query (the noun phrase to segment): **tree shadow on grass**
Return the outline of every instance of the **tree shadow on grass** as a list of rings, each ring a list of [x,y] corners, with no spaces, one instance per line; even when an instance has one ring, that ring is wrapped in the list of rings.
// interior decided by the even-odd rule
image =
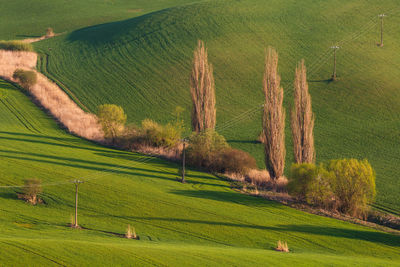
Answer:
[[[170,178],[164,176],[166,175],[174,176],[177,174],[161,170],[148,169],[137,167],[120,165],[108,163],[84,160],[80,159],[46,155],[36,153],[32,153],[4,150],[0,150],[0,153],[6,153],[0,157],[44,163],[89,170],[102,172],[105,173],[112,173],[133,176],[161,179],[171,181],[175,180],[175,178]],[[229,187],[225,184],[220,184],[197,181],[191,181],[187,180],[187,183],[192,184],[198,184],[222,187]],[[141,159],[147,160],[146,163],[153,163],[154,165],[153,159],[161,161],[163,163],[160,159],[151,157],[146,158],[142,155]],[[142,164],[144,163],[138,160],[137,163]],[[86,180],[91,180],[90,175]],[[39,157],[39,159],[30,157]],[[187,178],[191,178],[189,174]]]
[[[372,230],[359,230],[344,228],[329,227],[303,224],[298,224],[271,226],[266,226],[260,225],[225,222],[210,221],[194,219],[168,218],[158,217],[133,217],[131,219],[149,221],[166,221],[187,223],[211,225],[245,228],[261,230],[283,232],[295,232],[313,235],[326,236],[330,237],[343,238],[379,243],[393,247],[400,247],[400,236]]]
[[[15,133],[7,132],[0,131],[0,134],[8,134],[13,136],[14,137],[4,136],[0,136],[0,139],[12,141],[14,141],[32,143],[36,143],[40,144],[57,146],[77,149],[84,150],[103,152],[109,152],[109,150],[86,147],[82,147],[82,140],[77,139],[61,138],[53,137],[49,136],[37,135],[19,133]],[[61,142],[67,142],[71,143],[72,142],[78,144],[76,145],[69,144],[63,143],[57,143],[48,141],[40,140],[43,139],[48,139]],[[38,138],[39,140],[34,139],[22,138],[18,138],[15,136],[23,136],[27,137]]]
[[[309,83],[322,83],[329,84],[333,82],[333,80],[331,79],[324,79],[320,80],[308,80]]]
[[[238,228],[242,228],[267,231],[281,232],[283,233],[288,232],[289,235],[296,232],[311,235],[325,236],[335,238],[342,238],[377,243],[393,247],[400,247],[400,236],[373,230],[361,230],[338,227],[331,227],[315,225],[301,224],[294,224],[271,226],[262,225],[247,223],[224,221],[217,221],[196,219],[184,218],[156,217],[126,216],[122,216],[110,214],[104,214],[100,215],[93,215],[90,217],[103,217],[101,216],[115,217],[121,219],[143,223],[155,226],[163,225],[165,229],[169,228],[159,222],[171,222],[175,226],[177,222],[185,224],[211,225],[214,226],[222,226]],[[314,239],[310,236],[306,237],[302,237],[302,239]],[[198,227],[193,227],[193,229],[202,229]],[[176,230],[180,229],[175,227]]]
[[[93,45],[101,45],[112,42],[116,40],[120,39],[121,36],[131,36],[132,40],[129,41],[133,42],[140,39],[147,35],[152,34],[160,30],[159,29],[153,30],[143,30],[142,25],[146,24],[146,21],[152,21],[153,15],[158,14],[166,13],[168,9],[157,11],[151,13],[145,14],[141,16],[132,18],[125,20],[106,23],[91,26],[87,27],[74,31],[68,35],[68,42],[74,42],[78,41]]]
[[[293,225],[282,225],[275,228],[280,231],[297,232],[316,235],[335,237],[340,237],[359,240],[372,242],[375,243],[379,243],[394,247],[400,247],[400,236],[387,233],[383,232],[379,232],[374,230],[357,230],[345,228],[327,227],[323,226],[307,225]]]
[[[18,197],[16,192],[1,192],[0,195],[1,198],[7,199],[18,200]]]
[[[250,144],[260,144],[262,143],[256,140],[227,140],[228,143],[235,143]]]
[[[156,157],[138,153],[136,152],[123,151],[113,150],[111,147],[109,150],[98,148],[94,148],[79,146],[78,145],[83,141],[75,138],[62,138],[49,136],[30,134],[10,132],[0,131],[0,134],[12,135],[13,137],[0,136],[0,139],[23,142],[34,143],[57,146],[76,149],[98,152],[94,154],[98,155],[113,158],[139,162],[146,158],[151,159],[151,163],[160,165],[160,167],[170,167],[175,164],[177,169],[178,167],[177,163],[172,163],[166,160]],[[17,138],[13,136],[20,136],[31,137],[41,139],[48,139],[56,141],[76,142],[78,144],[76,146],[74,145],[62,143],[56,143],[48,141],[39,140],[23,138]],[[186,176],[194,178],[199,178],[212,180],[211,176],[207,175],[195,175],[189,172]],[[125,166],[120,166],[113,164],[102,163],[101,165],[107,165],[114,168],[125,168]],[[192,168],[188,168],[189,171],[199,171]],[[87,163],[96,164],[98,162],[88,161]],[[29,154],[35,156],[44,156],[39,154]],[[47,156],[53,159],[58,157],[52,156]],[[65,158],[65,159],[69,160],[73,161],[73,159]],[[76,160],[74,161],[82,162],[82,160]],[[5,152],[17,152],[11,151],[2,151]],[[168,173],[174,175],[177,173]]]
[[[96,153],[96,156],[97,155],[118,159],[120,159],[132,161],[136,161],[138,157],[139,154],[141,158],[146,157],[152,158],[152,163],[157,164],[162,166],[160,167],[165,167],[174,168],[178,169],[181,165],[181,163],[179,163],[172,161],[167,160],[157,156],[149,156],[144,154],[130,153],[124,154],[114,153],[110,152],[112,153]],[[187,166],[186,167],[186,176],[190,178],[198,178],[210,180],[216,179],[212,177],[211,174],[207,175],[196,175],[192,173],[194,172],[202,172],[200,171],[206,172],[206,170],[197,170],[194,168]],[[173,174],[177,175],[177,172],[173,172],[175,173],[170,173]]]
[[[200,198],[213,200],[226,202],[236,204],[248,206],[269,207],[284,207],[284,206],[276,202],[260,198],[257,198],[253,196],[249,196],[232,190],[228,191],[222,191],[200,190],[180,190],[176,191],[171,191],[171,193],[178,195],[195,198]]]

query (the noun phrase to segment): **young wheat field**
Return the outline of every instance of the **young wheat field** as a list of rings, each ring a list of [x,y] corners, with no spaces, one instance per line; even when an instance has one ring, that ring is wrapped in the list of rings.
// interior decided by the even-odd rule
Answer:
[[[374,209],[400,215],[399,147],[400,115],[400,37],[398,33],[400,20],[400,4],[395,0],[302,0],[241,0],[198,1],[186,0],[144,0],[84,1],[16,0],[2,3],[0,9],[0,40],[37,38],[43,35],[47,27],[52,27],[57,36],[32,44],[39,55],[37,69],[60,86],[84,111],[96,112],[98,105],[110,103],[122,106],[128,116],[128,123],[140,124],[145,117],[166,123],[174,118],[173,112],[176,106],[183,106],[186,134],[190,135],[190,75],[194,48],[199,38],[205,42],[214,71],[217,114],[216,131],[224,136],[232,146],[249,152],[256,158],[258,166],[264,168],[263,146],[256,141],[261,131],[262,87],[265,50],[270,45],[279,52],[279,67],[286,111],[286,175],[293,161],[289,117],[293,101],[293,85],[295,66],[301,59],[305,61],[315,117],[315,142],[317,163],[336,158],[367,158],[376,171],[377,197]],[[178,183],[178,164],[150,156],[104,147],[70,134],[32,100],[31,96],[16,85],[0,79],[0,265],[5,266],[118,266],[122,265],[213,266],[251,266],[268,265],[291,266],[400,266],[400,235],[386,233],[363,226],[300,211],[278,203],[238,192],[231,182],[195,169],[187,170],[186,183]],[[33,206],[17,198],[25,179],[36,178],[42,181],[44,203]],[[80,180],[78,218],[81,229],[71,229],[75,208],[75,187],[72,180]],[[333,45],[338,45],[337,58],[338,81],[330,81],[333,67]],[[377,47],[380,40],[379,13],[385,13],[384,47]],[[134,227],[139,240],[124,238],[128,224]],[[287,243],[289,253],[275,251],[278,242]]]

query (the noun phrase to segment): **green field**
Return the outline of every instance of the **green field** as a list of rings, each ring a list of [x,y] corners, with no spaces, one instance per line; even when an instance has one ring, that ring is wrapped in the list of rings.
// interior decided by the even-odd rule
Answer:
[[[51,1],[45,0],[32,0],[28,1],[22,0],[15,0],[11,1],[2,1],[0,9],[1,13],[0,20],[0,39],[22,39],[34,37],[39,37],[45,34],[47,28],[52,27],[56,33],[64,33],[87,26],[130,18],[152,12],[162,9],[194,2],[194,0],[153,0],[149,1],[145,0],[87,0],[83,1],[77,0],[55,0]]]
[[[280,54],[280,71],[285,92],[288,123],[292,92],[292,84],[296,63],[304,57],[309,70],[308,75],[314,110],[316,114],[315,138],[318,163],[335,158],[350,157],[369,160],[376,171],[378,195],[376,205],[380,209],[400,214],[400,180],[396,177],[400,170],[398,160],[400,120],[400,63],[398,25],[400,21],[400,9],[396,0],[374,1],[370,0],[286,1],[247,0],[242,1],[223,0],[219,1],[207,1],[166,9],[130,19],[85,28],[35,44],[36,49],[47,55],[40,65],[41,70],[50,77],[63,83],[86,106],[94,112],[99,104],[114,103],[123,106],[130,122],[138,124],[143,118],[151,118],[161,122],[171,119],[174,108],[177,104],[186,108],[186,121],[188,127],[190,111],[189,80],[193,50],[199,38],[205,41],[209,49],[209,59],[214,64],[217,99],[217,129],[233,146],[252,153],[262,168],[263,164],[263,146],[254,142],[260,131],[260,105],[263,101],[261,92],[264,49],[270,45],[276,48]],[[330,82],[333,61],[331,47],[334,43],[342,46],[338,53],[338,82]],[[379,40],[379,22],[377,13],[387,12],[385,24],[385,47],[379,48],[376,44]],[[287,170],[293,160],[290,131],[287,126]]]
[[[217,130],[226,137],[233,146],[251,152],[263,167],[262,146],[254,142],[260,131],[260,112],[264,48],[271,45],[280,52],[280,70],[289,114],[295,64],[304,57],[309,70],[309,81],[316,118],[315,135],[318,161],[345,157],[368,158],[377,172],[377,208],[400,214],[399,149],[400,113],[400,37],[397,33],[400,9],[396,0],[305,0],[301,1],[247,0],[192,1],[188,0],[129,0],[81,1],[16,0],[2,3],[0,9],[0,39],[19,39],[42,35],[48,26],[65,34],[35,44],[35,49],[43,55],[37,67],[48,77],[60,83],[72,97],[93,112],[100,103],[120,104],[127,111],[129,123],[138,123],[146,117],[165,122],[173,118],[173,111],[177,104],[186,108],[185,120],[189,129],[189,79],[193,50],[199,38],[205,41],[209,50],[209,59],[214,64],[217,98]],[[178,165],[157,158],[106,148],[68,134],[16,87],[0,79],[0,266],[18,265],[111,266],[119,265],[222,266],[274,265],[285,266],[400,266],[400,237],[346,222],[305,213],[274,202],[241,194],[232,189],[229,182],[197,170],[189,170],[186,185],[176,181]],[[45,205],[31,206],[16,197],[26,178],[42,179]],[[75,230],[67,226],[74,211],[74,179],[86,180],[79,188],[79,222],[85,229]],[[328,82],[332,68],[332,55],[329,47],[337,42],[342,47],[338,52],[338,82]],[[388,13],[385,23],[385,46],[378,49],[379,34],[378,13]],[[140,240],[129,240],[122,238],[128,223],[135,227]],[[287,254],[273,251],[278,240],[286,241],[292,252]],[[290,131],[287,127],[288,167],[292,161]]]
[[[195,171],[189,171],[186,185],[176,181],[177,166],[168,162],[132,153],[113,150],[96,145],[67,134],[58,128],[53,120],[31,103],[29,99],[11,84],[0,81],[0,126],[1,187],[0,192],[0,265],[109,265],[131,264],[150,265],[257,265],[261,264],[298,265],[395,265],[400,263],[400,236],[392,235],[333,219],[312,215],[272,202],[238,193],[231,189],[229,183],[210,175]],[[45,205],[31,206],[16,198],[17,188],[4,187],[4,185],[22,185],[23,178],[42,178]],[[73,179],[87,180],[80,188],[79,223],[87,229],[75,230],[67,227],[74,210],[74,185],[69,182]],[[127,240],[120,237],[129,223],[135,228],[141,240]],[[287,254],[273,251],[278,239],[287,241],[293,253]]]

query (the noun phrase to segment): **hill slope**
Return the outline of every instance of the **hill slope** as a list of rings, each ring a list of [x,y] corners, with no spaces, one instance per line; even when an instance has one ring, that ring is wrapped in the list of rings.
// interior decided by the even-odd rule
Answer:
[[[378,192],[377,207],[400,214],[400,182],[396,174],[400,172],[398,161],[400,117],[400,57],[398,53],[400,41],[395,29],[400,21],[397,1],[389,0],[376,2],[371,0],[282,1],[247,0],[243,1],[223,0],[210,1],[163,10],[132,19],[85,28],[60,37],[38,43],[35,47],[48,55],[48,60],[41,65],[42,71],[65,85],[93,112],[99,104],[112,103],[120,104],[127,111],[129,122],[137,123],[147,117],[162,121],[171,120],[174,107],[179,104],[187,109],[186,121],[189,122],[190,99],[188,78],[190,74],[192,54],[197,38],[206,41],[211,61],[214,65],[217,96],[217,130],[226,137],[233,146],[250,152],[257,158],[259,165],[263,166],[263,147],[255,142],[260,130],[260,110],[264,49],[269,45],[277,48],[280,54],[280,70],[285,93],[285,103],[288,115],[290,110],[294,69],[299,59],[304,58],[309,69],[308,75],[316,120],[315,136],[318,162],[342,157],[368,158],[376,171]],[[337,43],[342,47],[338,52],[338,69],[339,81],[334,83],[329,82],[332,66],[332,56],[330,46]],[[379,49],[376,44],[379,40],[379,26],[377,14],[384,11],[389,13],[385,26],[385,47]],[[287,167],[293,162],[289,126],[287,132]]]
[[[23,39],[33,37],[39,37],[45,34],[46,28],[51,27],[58,33],[63,33],[84,27],[97,24],[124,19],[130,18],[166,8],[189,3],[194,2],[193,0],[152,0],[151,2],[146,0],[106,0],[102,1],[94,0],[87,0],[83,1],[77,0],[56,0],[52,1],[34,0],[27,1],[21,0],[15,0],[11,1],[2,1],[0,9],[2,15],[0,18],[0,39]]]
[[[17,89],[4,81],[0,81],[0,157],[1,161],[0,212],[0,263],[22,265],[30,264],[63,265],[108,265],[137,263],[143,265],[253,265],[263,262],[284,265],[358,264],[381,265],[394,265],[400,261],[400,237],[344,222],[308,214],[271,202],[237,193],[230,188],[228,183],[210,175],[194,171],[189,171],[186,185],[176,181],[176,165],[160,160],[132,153],[118,151],[98,146],[69,135],[59,129],[56,124]],[[24,178],[42,178],[45,205],[31,206],[16,198],[16,192],[22,190],[12,185],[21,185]],[[86,229],[74,230],[66,226],[74,209],[74,186],[69,182],[74,179],[81,179],[87,181],[80,186],[79,201],[79,222]],[[141,240],[128,240],[120,238],[128,224],[133,224]],[[278,239],[287,241],[293,253],[285,254],[272,251]]]

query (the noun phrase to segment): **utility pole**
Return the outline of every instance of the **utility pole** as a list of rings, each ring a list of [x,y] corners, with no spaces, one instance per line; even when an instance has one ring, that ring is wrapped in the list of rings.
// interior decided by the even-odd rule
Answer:
[[[337,49],[341,48],[338,46],[333,46],[331,47],[334,51],[334,66],[333,71],[332,80],[335,81],[337,77],[336,66],[337,61],[336,57],[336,53]]]
[[[182,177],[181,182],[184,183],[185,183],[185,165],[186,149],[186,141],[188,140],[184,139],[183,138],[183,142],[182,159]]]
[[[84,183],[83,181],[77,180],[73,180],[75,181],[71,181],[75,184],[75,190],[76,188],[75,193],[75,219],[73,227],[75,228],[79,228],[78,221],[78,188],[79,184]]]
[[[387,15],[383,14],[379,14],[378,16],[381,20],[381,40],[379,46],[382,47],[384,46],[383,41],[383,31],[384,17]]]

